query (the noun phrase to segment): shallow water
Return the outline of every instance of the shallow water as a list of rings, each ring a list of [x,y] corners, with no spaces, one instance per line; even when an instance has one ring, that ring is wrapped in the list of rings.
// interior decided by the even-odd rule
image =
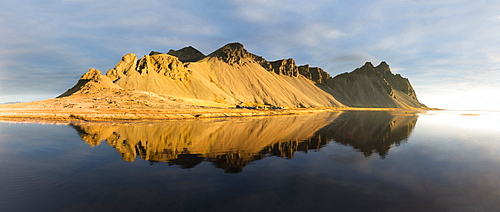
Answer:
[[[421,114],[394,114],[387,112],[361,112],[317,113],[312,115],[172,121],[149,123],[84,123],[65,125],[56,125],[25,123],[0,123],[0,211],[141,211],[162,209],[180,211],[302,211],[306,210],[341,211],[373,210],[381,211],[500,211],[500,114],[496,112],[476,112],[433,111]]]

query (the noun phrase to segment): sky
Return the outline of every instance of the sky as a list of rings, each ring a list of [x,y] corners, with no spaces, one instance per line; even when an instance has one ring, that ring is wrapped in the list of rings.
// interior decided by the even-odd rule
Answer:
[[[140,57],[152,51],[166,52],[170,49],[179,49],[186,46],[193,46],[206,55],[230,42],[240,42],[249,51],[270,61],[293,57],[298,65],[306,64],[321,67],[333,76],[356,69],[368,61],[377,66],[383,60],[389,64],[393,73],[398,73],[410,80],[420,101],[431,107],[447,109],[465,109],[500,110],[500,1],[490,0],[375,0],[371,1],[353,0],[240,0],[146,0],[142,1],[126,0],[119,1],[111,0],[2,0],[0,11],[0,102],[31,101],[53,98],[73,86],[82,75],[91,68],[99,69],[104,73],[115,66],[124,54],[134,53]]]

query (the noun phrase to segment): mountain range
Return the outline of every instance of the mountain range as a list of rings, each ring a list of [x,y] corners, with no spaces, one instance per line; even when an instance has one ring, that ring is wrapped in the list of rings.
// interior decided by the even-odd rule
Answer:
[[[374,66],[369,62],[351,72],[342,74],[332,77],[323,69],[306,65],[297,66],[293,58],[274,61],[268,61],[262,57],[249,52],[239,43],[230,43],[207,55],[190,46],[177,50],[171,50],[166,53],[153,51],[141,58],[131,53],[124,56],[118,64],[104,75],[96,69],[91,69],[79,79],[76,85],[57,97],[59,98],[107,93],[111,94],[138,93],[154,95],[161,99],[172,101],[181,101],[189,105],[248,106],[274,106],[296,108],[323,107],[360,107],[383,108],[428,108],[417,100],[416,93],[408,79],[398,74],[393,74],[386,62],[381,62],[378,66]]]

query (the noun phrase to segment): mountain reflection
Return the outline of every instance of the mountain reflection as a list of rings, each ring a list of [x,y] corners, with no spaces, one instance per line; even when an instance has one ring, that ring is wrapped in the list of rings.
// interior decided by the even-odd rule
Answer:
[[[171,165],[178,165],[182,168],[192,168],[204,161],[208,161],[217,167],[232,173],[241,172],[244,166],[251,162],[270,156],[293,158],[295,152],[300,151],[306,152],[312,149],[319,149],[333,140],[339,143],[351,146],[368,156],[375,152],[382,156],[386,156],[392,144],[398,145],[409,136],[416,123],[417,116],[413,114],[409,115],[393,115],[388,112],[326,112],[306,115],[220,119],[178,120],[150,123],[109,124],[81,123],[71,125],[76,129],[83,140],[91,146],[99,145],[104,141],[117,150],[125,161],[133,161],[139,157],[152,163],[165,162]]]
[[[361,152],[366,156],[370,156],[374,153],[378,153],[382,158],[386,156],[391,146],[394,145],[398,146],[408,138],[416,124],[418,116],[414,114],[403,114],[395,115],[388,112],[365,112],[357,111],[342,114],[330,124],[326,127],[320,130],[318,133],[323,135],[323,137],[330,138],[334,140],[338,143],[350,146]]]

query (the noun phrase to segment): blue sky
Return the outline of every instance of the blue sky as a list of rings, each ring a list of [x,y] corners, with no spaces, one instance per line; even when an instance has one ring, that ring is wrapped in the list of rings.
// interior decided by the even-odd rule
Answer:
[[[190,45],[207,54],[230,42],[240,42],[251,52],[262,56],[271,61],[284,58],[294,58],[298,64],[306,64],[322,67],[332,75],[351,71],[369,61],[376,65],[381,61],[387,61],[393,71],[409,78],[421,101],[431,107],[455,109],[500,109],[500,2],[492,0],[473,0],[469,1],[451,0],[432,1],[428,0],[382,0],[378,1],[334,0],[287,1],[253,0],[238,1],[220,0],[149,1],[77,0],[42,1],[34,0],[2,1],[0,20],[0,102],[37,100],[55,97],[75,84],[79,77],[92,67],[105,72],[112,68],[126,53],[134,53],[140,56],[147,54],[152,50],[164,52]]]

